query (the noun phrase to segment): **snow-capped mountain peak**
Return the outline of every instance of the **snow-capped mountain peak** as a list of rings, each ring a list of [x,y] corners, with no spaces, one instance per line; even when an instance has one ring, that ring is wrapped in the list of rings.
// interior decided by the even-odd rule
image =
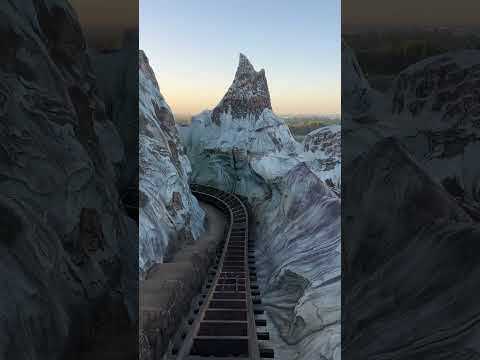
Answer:
[[[256,71],[253,66],[245,55],[240,54],[238,67],[232,84],[223,98],[213,111],[212,120],[218,125],[220,122],[220,115],[223,113],[227,114],[231,113],[234,118],[244,118],[248,116],[253,116],[257,119],[266,108],[272,110],[270,95],[264,69]]]

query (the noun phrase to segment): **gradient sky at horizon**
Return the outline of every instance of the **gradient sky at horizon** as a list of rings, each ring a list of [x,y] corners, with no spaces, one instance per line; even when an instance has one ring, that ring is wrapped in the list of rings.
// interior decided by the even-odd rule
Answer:
[[[176,114],[195,114],[205,109],[212,109],[221,99],[232,82],[237,65],[240,51],[246,55],[257,70],[265,68],[274,111],[280,114],[340,114],[341,68],[341,47],[340,42],[341,20],[340,0],[321,1],[315,0],[299,0],[294,3],[288,0],[204,0],[140,0],[140,48],[145,51],[156,74],[162,94]]]

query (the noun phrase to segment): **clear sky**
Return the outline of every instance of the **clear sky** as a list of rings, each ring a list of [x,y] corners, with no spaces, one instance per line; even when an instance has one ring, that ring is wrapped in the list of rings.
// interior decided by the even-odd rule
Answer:
[[[341,16],[340,0],[140,0],[140,48],[145,51],[155,72],[162,93],[176,114],[195,114],[205,109],[212,109],[221,99],[231,83],[237,66],[239,53],[245,53],[256,69],[265,69],[271,95],[273,110],[279,114],[340,114],[341,68],[340,47]]]

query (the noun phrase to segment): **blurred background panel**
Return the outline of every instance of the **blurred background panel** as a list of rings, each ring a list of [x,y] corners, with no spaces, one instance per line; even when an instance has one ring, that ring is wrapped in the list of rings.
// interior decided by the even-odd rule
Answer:
[[[125,32],[138,32],[139,22],[139,0],[107,0],[103,1],[87,0],[70,0],[78,15],[86,37],[91,47],[108,49],[122,47]]]
[[[453,1],[409,0],[398,2],[344,0],[342,4],[342,323],[342,359],[480,359],[480,330],[478,315],[480,265],[469,254],[477,251],[480,234],[480,166],[477,160],[480,147],[480,29],[477,18],[480,8],[478,1],[466,0]]]
[[[114,1],[23,0],[0,1],[0,136],[1,149],[0,174],[0,226],[3,230],[0,245],[0,313],[0,359],[10,360],[45,359],[57,360],[110,359],[138,359],[138,24],[138,1]]]
[[[447,0],[425,0],[421,1],[409,0],[398,2],[387,2],[380,0],[368,0],[360,2],[353,0],[344,0],[342,3],[342,23],[345,30],[354,26],[362,26],[372,28],[377,27],[401,27],[405,29],[409,26],[419,26],[426,27],[430,26],[445,27],[479,27],[478,14],[478,1],[474,0],[449,1]]]

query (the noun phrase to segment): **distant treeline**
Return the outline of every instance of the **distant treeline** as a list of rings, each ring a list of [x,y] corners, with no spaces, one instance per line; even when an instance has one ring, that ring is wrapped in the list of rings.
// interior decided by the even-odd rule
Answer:
[[[286,123],[289,127],[294,135],[305,135],[314,130],[324,126],[340,123],[340,116],[314,115],[309,116],[301,115],[290,115],[284,116],[280,115],[280,117],[284,119]],[[175,115],[175,120],[177,124],[182,125],[191,125],[191,116],[185,115]]]
[[[321,117],[320,119],[316,118],[310,118],[294,117],[286,119],[286,122],[294,136],[304,136],[312,131],[317,129],[321,127],[340,123],[340,117]]]
[[[175,118],[175,122],[180,125],[189,125],[191,124],[192,116],[190,115],[177,115],[176,113]]]

